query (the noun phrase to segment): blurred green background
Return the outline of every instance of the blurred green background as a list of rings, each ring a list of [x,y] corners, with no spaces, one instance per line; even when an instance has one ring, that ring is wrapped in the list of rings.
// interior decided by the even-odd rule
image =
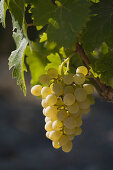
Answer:
[[[64,153],[61,149],[57,150],[53,149],[50,141],[45,137],[44,122],[44,117],[42,113],[42,108],[40,104],[40,100],[30,94],[30,73],[25,73],[27,88],[27,95],[28,96],[24,97],[20,89],[16,84],[16,80],[12,80],[11,73],[8,69],[8,58],[11,51],[15,49],[15,45],[12,36],[12,31],[11,20],[9,16],[7,16],[7,26],[4,30],[0,24],[0,170],[65,170],[113,170],[113,104],[102,101],[96,96],[96,104],[92,106],[91,111],[88,115],[83,117],[83,125],[82,127],[83,131],[82,135],[76,137],[73,143],[73,150],[69,153]]]

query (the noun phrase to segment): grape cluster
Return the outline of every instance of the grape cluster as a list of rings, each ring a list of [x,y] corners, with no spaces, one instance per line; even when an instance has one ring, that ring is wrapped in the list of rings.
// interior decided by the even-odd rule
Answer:
[[[45,117],[45,123],[46,137],[52,140],[52,144],[55,149],[62,147],[63,152],[67,152],[71,151],[72,147],[72,140],[73,140],[75,136],[80,135],[82,132],[81,126],[82,124],[82,114],[87,114],[90,110],[90,105],[94,104],[94,99],[92,95],[94,91],[94,89],[93,85],[89,84],[85,84],[86,75],[88,74],[88,70],[85,66],[81,66],[76,69],[76,74],[74,75],[70,73],[69,73],[65,75],[59,75],[56,69],[52,68],[48,69],[47,74],[44,74],[39,77],[39,81],[42,85],[46,85],[47,86],[36,85],[32,87],[31,92],[33,95],[38,96],[42,95],[42,102],[41,102],[43,109],[43,113]]]

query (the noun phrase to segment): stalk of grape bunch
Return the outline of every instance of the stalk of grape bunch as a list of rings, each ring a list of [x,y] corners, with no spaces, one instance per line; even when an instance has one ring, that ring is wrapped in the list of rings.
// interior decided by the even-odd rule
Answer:
[[[52,141],[52,144],[55,149],[63,148],[61,149],[65,152],[70,152],[72,149],[72,142],[75,136],[81,135],[82,131],[81,127],[82,125],[82,116],[83,114],[87,114],[90,110],[90,106],[94,103],[94,99],[92,95],[94,91],[94,89],[93,85],[85,83],[88,72],[87,68],[84,66],[79,66],[76,70],[76,74],[69,73],[68,71],[64,73],[61,69],[61,74],[59,74],[57,70],[55,68],[51,68],[47,70],[47,74],[44,74],[40,76],[39,81],[41,85],[36,85],[32,87],[31,92],[34,96],[42,96],[42,102],[41,102],[43,109],[43,114],[45,117],[45,123],[46,137]],[[62,65],[63,67],[63,62]]]

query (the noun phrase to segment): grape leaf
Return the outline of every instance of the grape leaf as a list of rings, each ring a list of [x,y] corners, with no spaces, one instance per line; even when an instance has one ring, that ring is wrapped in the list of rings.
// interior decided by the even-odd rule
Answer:
[[[89,15],[89,7],[90,3],[85,0],[81,0],[77,1],[75,0],[71,1],[67,0],[60,0],[59,3],[60,1],[62,5],[60,6],[55,5],[49,0],[39,0],[35,1],[37,2],[32,10],[32,15],[34,19],[34,24],[37,25],[44,25],[49,24],[47,29],[48,39],[50,41],[55,41],[59,46],[63,46],[67,48],[72,46],[76,40],[78,35],[78,34],[85,25],[88,19]]]
[[[20,85],[20,86],[24,93],[25,96],[26,94],[26,88],[24,76],[24,71],[28,71],[26,69],[26,67],[24,63],[25,50],[27,46],[28,42],[24,36],[23,35],[22,31],[19,26],[17,21],[16,23],[14,20],[14,17],[13,19],[13,28],[14,30],[13,35],[16,45],[16,50],[12,51],[12,52],[9,58],[9,71],[12,67],[13,69],[12,76],[13,78],[17,78],[17,84]]]
[[[91,52],[92,51],[96,48],[99,48],[103,42],[105,42],[107,43],[109,47],[113,48],[113,14],[113,1],[111,0],[103,0],[98,3],[93,4],[91,8],[92,14],[91,19],[88,23],[85,31],[82,38],[83,45],[86,50]]]
[[[99,74],[101,74],[101,78],[100,76],[101,81],[105,83],[107,85],[111,86],[113,89],[113,52],[110,52],[104,55],[101,53],[99,58],[97,59],[95,63],[95,66],[94,70]]]
[[[5,28],[5,21],[7,8],[7,4],[6,4],[5,0],[1,0],[0,3],[0,22],[1,22],[3,27]]]

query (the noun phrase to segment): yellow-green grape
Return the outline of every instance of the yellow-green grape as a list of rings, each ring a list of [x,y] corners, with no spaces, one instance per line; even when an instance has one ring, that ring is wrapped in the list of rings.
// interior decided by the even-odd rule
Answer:
[[[81,112],[84,114],[88,114],[90,112],[90,108],[86,109],[81,109]]]
[[[57,96],[63,95],[64,92],[62,84],[59,82],[58,83],[54,83],[52,89],[53,93]]]
[[[45,122],[47,122],[51,120],[51,118],[49,117],[45,117]]]
[[[75,96],[73,94],[69,93],[65,95],[64,96],[63,101],[65,105],[68,105],[66,106],[74,104],[75,100]]]
[[[56,120],[57,118],[57,108],[54,106],[48,106],[45,110],[45,116],[52,118],[50,119],[52,120]]]
[[[81,85],[85,82],[85,78],[84,74],[80,73],[74,75],[74,80],[75,84],[80,85]]]
[[[57,116],[58,120],[63,121],[67,118],[67,111],[64,109],[58,111]]]
[[[45,130],[48,131],[52,131],[53,130],[52,125],[52,121],[47,121],[49,122],[46,122],[45,126]]]
[[[44,100],[43,98],[41,104],[43,108],[47,108],[48,107],[48,103],[47,105],[45,98]]]
[[[54,79],[52,78],[58,78],[58,71],[54,68],[49,68],[47,71],[47,73],[50,77],[50,78]]]
[[[32,87],[31,90],[31,94],[35,96],[40,96],[41,94],[42,86],[40,85],[36,85]]]
[[[82,124],[82,119],[76,119],[76,127],[80,127]]]
[[[45,111],[45,107],[43,110],[43,115],[46,116]]]
[[[88,98],[86,98],[86,100],[82,102],[77,103],[79,104],[79,108],[82,109],[88,109],[90,106],[90,102]]]
[[[54,130],[50,132],[49,137],[50,139],[54,141],[58,141],[62,135],[63,134],[59,131],[54,131]]]
[[[64,127],[64,131],[66,135],[76,135],[77,137],[77,133],[79,136],[82,132],[82,129],[80,127],[76,127],[73,129],[69,129],[66,127]]]
[[[46,137],[49,138],[49,136],[50,132],[46,132]]]
[[[64,120],[64,123],[65,127],[69,128],[67,129],[72,129],[76,127],[77,123],[75,119],[71,116],[67,118]]]
[[[72,141],[74,139],[75,135],[73,134],[71,135],[67,135],[68,139]]]
[[[94,93],[94,86],[91,84],[84,84],[83,87],[85,90],[87,94],[91,94]]]
[[[77,114],[79,110],[79,106],[77,102],[76,101],[73,105],[69,106],[67,106],[67,110],[72,114]]]
[[[52,93],[50,87],[46,87],[46,86],[42,88],[41,92],[42,98],[46,98],[48,95]]]
[[[52,141],[52,145],[55,149],[59,149],[61,147],[58,142],[59,141]]]
[[[75,95],[77,101],[81,102],[85,101],[85,100],[87,96],[87,95],[86,91],[82,88],[79,88],[75,89],[74,95]]]
[[[66,86],[64,89],[64,95],[68,93],[74,93],[74,88],[71,86]]]
[[[58,106],[60,106],[64,105],[64,104],[61,97],[59,97],[58,96],[57,101],[56,105]]]
[[[42,84],[49,84],[51,79],[49,75],[45,74],[42,74],[39,78],[39,82]]]
[[[73,75],[71,74],[66,74],[68,75],[64,75],[63,80],[66,85],[69,85],[73,83],[74,79],[73,80]]]
[[[60,120],[57,120],[53,122],[52,125],[53,130],[58,131],[62,130],[63,124]]]
[[[64,145],[62,146],[62,150],[65,152],[70,152],[72,149],[72,143],[73,142],[69,141]]]
[[[81,135],[82,131],[83,130],[79,127],[77,127],[76,129],[75,127],[74,135],[76,136]]]
[[[91,105],[95,104],[95,100],[93,96],[91,95],[87,95],[88,100],[89,98],[90,104]]]
[[[47,105],[52,106],[56,104],[57,102],[57,98],[55,94],[51,94],[46,97],[46,101]]]
[[[85,75],[85,77],[88,73],[88,69],[84,66],[80,66],[76,69],[76,73],[81,73]]]
[[[66,145],[67,144],[69,140],[67,136],[68,135],[62,135],[58,142],[59,142],[60,146]]]

